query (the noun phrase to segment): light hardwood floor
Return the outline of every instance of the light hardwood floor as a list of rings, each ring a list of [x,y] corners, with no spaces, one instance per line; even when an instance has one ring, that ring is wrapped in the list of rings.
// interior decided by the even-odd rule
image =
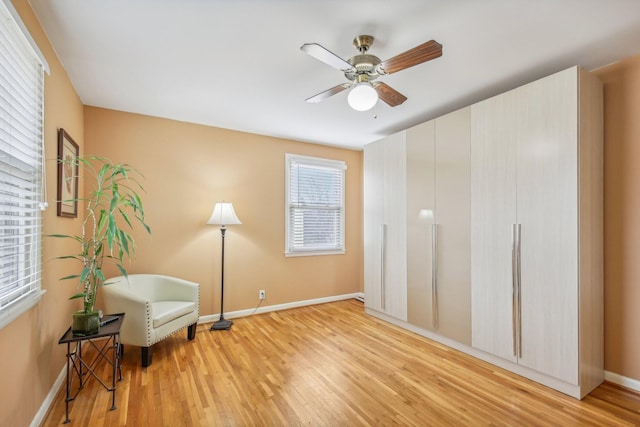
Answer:
[[[105,426],[346,426],[537,425],[569,426],[576,425],[640,425],[640,395],[608,383],[602,385],[583,400],[579,401],[364,314],[362,303],[349,300],[236,319],[232,330],[210,332],[207,324],[199,325],[195,341],[188,342],[184,331],[155,345],[152,366],[141,369],[139,348],[127,347],[123,362],[123,380],[117,384],[116,409],[110,412],[111,395],[92,379],[70,405],[71,426]],[[58,394],[43,426],[57,426],[64,421],[64,386]]]

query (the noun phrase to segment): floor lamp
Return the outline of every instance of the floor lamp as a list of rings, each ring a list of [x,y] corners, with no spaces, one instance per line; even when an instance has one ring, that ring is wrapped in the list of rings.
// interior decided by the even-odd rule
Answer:
[[[224,318],[224,259],[225,239],[226,225],[230,225],[241,224],[234,210],[232,203],[226,202],[219,202],[216,203],[212,214],[206,224],[220,225],[222,241],[221,280],[221,290],[220,313],[220,317],[218,321],[214,322],[210,330],[229,330],[233,322]]]

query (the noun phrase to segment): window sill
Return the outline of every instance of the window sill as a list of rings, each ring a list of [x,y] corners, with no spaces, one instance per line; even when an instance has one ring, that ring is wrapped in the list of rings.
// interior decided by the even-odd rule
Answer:
[[[309,251],[287,252],[284,253],[285,257],[291,257],[312,256],[336,255],[342,255],[346,253],[346,250],[331,250],[329,251]]]
[[[0,330],[12,322],[25,313],[37,304],[46,290],[38,290],[32,292],[32,294],[20,301],[16,303],[8,309],[4,310],[0,315]]]

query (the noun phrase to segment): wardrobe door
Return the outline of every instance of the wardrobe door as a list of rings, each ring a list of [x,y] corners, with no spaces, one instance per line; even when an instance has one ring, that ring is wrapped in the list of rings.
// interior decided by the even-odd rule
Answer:
[[[471,344],[471,280],[470,276],[471,256],[470,225],[471,220],[470,177],[470,106],[435,119],[435,240],[436,254],[435,282],[437,333],[468,345]]]
[[[406,132],[404,131],[385,138],[383,143],[384,151],[384,166],[385,170],[383,187],[384,203],[384,223],[383,237],[384,241],[383,256],[383,283],[384,309],[386,313],[403,321],[407,321],[407,263],[406,256],[407,252],[406,243],[407,228],[406,211]]]
[[[432,249],[435,245],[433,232],[435,208],[434,192],[435,166],[434,162],[435,126],[435,121],[429,121],[407,130],[406,162],[407,174],[407,297],[408,322],[425,329],[434,330],[435,318],[434,304],[435,284],[432,267],[434,253]]]
[[[406,160],[405,132],[400,132],[375,143],[366,145],[364,151],[364,256],[365,304],[368,308],[388,314],[401,320],[407,319],[406,260]]]
[[[472,346],[511,361],[516,361],[515,346],[515,317],[513,261],[514,233],[516,221],[516,166],[517,162],[516,139],[516,97],[512,91],[473,105],[471,111],[471,266]]]
[[[364,216],[364,270],[365,306],[374,310],[383,311],[384,304],[382,281],[383,267],[382,263],[383,255],[383,241],[382,237],[384,217],[384,201],[382,191],[384,184],[384,147],[382,142],[370,143],[364,147],[363,162],[364,177],[363,182]]]
[[[517,215],[520,226],[520,333],[519,364],[574,384],[578,384],[578,221],[578,184],[577,103],[578,97],[577,69],[573,68],[516,89],[519,99],[517,178],[518,188]]]

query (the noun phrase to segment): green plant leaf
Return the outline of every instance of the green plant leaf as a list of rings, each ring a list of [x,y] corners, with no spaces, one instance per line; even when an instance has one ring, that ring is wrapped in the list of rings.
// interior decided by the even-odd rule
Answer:
[[[133,229],[133,225],[132,225],[126,212],[123,210],[119,208],[118,210],[121,215],[121,216],[129,226],[129,227]]]
[[[98,219],[97,226],[96,235],[101,235],[103,232],[108,218],[104,209],[102,209],[101,211],[100,209],[100,214]]]
[[[85,267],[82,271],[79,277],[80,277],[80,282],[84,284],[87,279],[87,278],[91,273],[91,268],[89,267]]]
[[[108,229],[106,237],[107,237],[107,244],[110,251],[111,249],[112,251],[114,238],[116,237],[117,231],[117,227],[115,219],[113,215],[112,214],[108,214]]]
[[[96,277],[100,283],[104,282],[105,278],[104,274],[101,268],[97,268],[95,273]]]
[[[129,255],[129,238],[128,234],[124,231],[123,230],[119,230],[120,239],[120,245],[123,251],[128,255]]]
[[[114,212],[117,206],[120,201],[120,198],[118,189],[118,185],[115,181],[112,185],[111,189],[112,195],[110,203],[109,210],[110,213]]]
[[[122,265],[118,264],[117,265],[117,266],[122,276],[127,277],[128,277],[128,274],[126,270]]]
[[[98,182],[102,182],[103,181],[106,174],[109,173],[110,169],[110,164],[106,163],[104,164],[103,164],[96,178]]]
[[[82,242],[82,240],[81,236],[66,235],[60,234],[50,234],[45,236],[48,236],[46,237],[61,238],[67,238],[75,240],[79,242]]]
[[[53,258],[56,259],[75,259],[81,261],[82,261],[82,255],[63,255],[65,256],[60,256]]]

